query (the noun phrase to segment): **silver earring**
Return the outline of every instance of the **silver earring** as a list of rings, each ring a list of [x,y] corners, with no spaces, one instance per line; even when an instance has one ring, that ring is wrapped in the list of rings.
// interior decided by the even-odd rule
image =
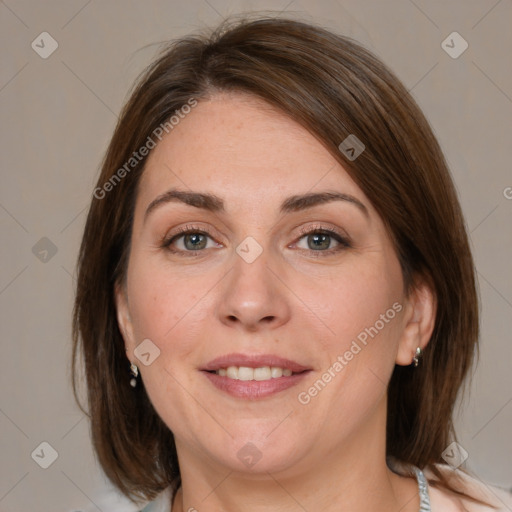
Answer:
[[[419,347],[417,347],[416,352],[413,358],[413,363],[414,367],[417,367],[419,364],[420,359],[422,356],[422,349]]]
[[[130,381],[130,385],[134,388],[136,387],[137,383],[138,371],[138,367],[133,363],[131,363],[130,368],[131,373],[133,376]]]

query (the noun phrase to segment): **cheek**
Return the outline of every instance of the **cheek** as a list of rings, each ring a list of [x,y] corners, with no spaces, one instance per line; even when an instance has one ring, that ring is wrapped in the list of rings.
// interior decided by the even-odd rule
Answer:
[[[383,396],[394,368],[402,326],[403,297],[401,268],[393,252],[382,251],[365,258],[360,258],[351,265],[331,276],[328,293],[316,293],[314,299],[321,305],[319,315],[331,331],[329,336],[322,336],[322,349],[326,355],[322,370],[326,372],[330,369],[334,377],[324,372],[319,378],[324,382],[329,381],[322,392],[320,400],[332,406],[331,412],[341,421],[347,410],[354,412],[355,416],[367,414]],[[323,390],[323,382],[319,382],[317,388]]]
[[[194,380],[196,367],[202,348],[209,339],[204,333],[211,332],[212,320],[212,303],[214,286],[219,280],[217,274],[197,272],[178,272],[171,270],[165,265],[145,264],[150,259],[142,257],[137,261],[134,257],[131,278],[129,282],[130,311],[137,345],[147,338],[156,345],[158,356],[150,366],[141,365],[140,370],[146,388],[155,405],[178,410],[186,409],[186,400],[190,397],[184,390],[193,391],[196,384]]]
[[[153,339],[158,344],[174,337],[174,333],[185,324],[190,324],[189,318],[201,310],[201,299],[204,293],[198,286],[199,283],[205,283],[205,279],[190,279],[183,275],[171,272],[163,266],[151,265],[142,263],[143,258],[134,258],[129,275],[128,293],[130,300],[130,310],[135,332],[138,339],[145,338]]]
[[[302,297],[318,318],[318,328],[311,326],[318,332],[330,333],[322,338],[326,344],[325,349],[332,355],[349,349],[352,341],[359,339],[364,347],[364,341],[380,339],[382,345],[387,341],[395,340],[399,331],[399,310],[403,302],[401,269],[394,255],[382,251],[362,257],[354,257],[344,265],[330,270],[329,274],[318,275],[313,278],[302,279],[296,283],[294,289],[298,296]]]
[[[214,284],[204,277],[198,276],[192,279],[170,272],[163,267],[144,265],[135,265],[138,261],[134,259],[129,284],[130,310],[137,345],[147,338],[158,347],[158,355],[149,366],[139,365],[141,376],[150,399],[158,413],[172,430],[185,438],[190,434],[183,426],[194,423],[194,414],[198,413],[190,406],[190,395],[197,396],[194,367],[185,363],[194,360],[193,355],[198,349],[198,340],[204,338],[203,332],[208,321],[206,291]],[[180,420],[175,416],[174,411],[180,411]]]
[[[372,413],[381,401],[386,392],[388,383],[394,368],[401,328],[403,305],[402,284],[400,267],[391,260],[387,263],[384,258],[379,262],[375,260],[352,268],[350,272],[338,273],[337,278],[332,278],[329,295],[316,294],[316,300],[323,305],[323,319],[332,331],[329,336],[323,336],[321,350],[326,354],[322,369],[304,390],[311,398],[311,405],[321,410],[327,406],[329,413],[329,423],[333,435],[339,435],[339,429],[346,429],[347,433],[359,422]],[[346,416],[350,410],[350,419]]]

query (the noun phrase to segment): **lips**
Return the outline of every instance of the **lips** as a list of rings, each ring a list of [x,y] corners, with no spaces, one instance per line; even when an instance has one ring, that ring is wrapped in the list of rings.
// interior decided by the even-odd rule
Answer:
[[[253,400],[266,398],[277,394],[297,385],[309,374],[311,368],[289,359],[272,354],[242,354],[232,353],[214,359],[201,368],[203,374],[211,384],[219,390],[237,398]],[[282,373],[282,376],[274,376],[278,378],[268,378],[268,369]],[[237,373],[241,370],[245,377],[241,379],[229,376],[235,369]],[[255,369],[254,380],[245,380],[249,369]],[[262,380],[256,376],[256,372],[267,372],[266,378]]]
[[[279,367],[285,369],[289,369],[294,373],[299,373],[312,369],[295,361],[272,354],[253,354],[255,355],[231,353],[214,359],[206,364],[201,370],[210,372],[225,368],[232,366],[239,367],[257,368],[266,367]]]
[[[213,386],[222,392],[238,399],[251,400],[263,399],[277,395],[297,385],[305,379],[309,372],[307,371],[269,380],[259,381],[254,380],[250,381],[246,381],[236,380],[217,375],[215,372],[203,371],[202,374]]]

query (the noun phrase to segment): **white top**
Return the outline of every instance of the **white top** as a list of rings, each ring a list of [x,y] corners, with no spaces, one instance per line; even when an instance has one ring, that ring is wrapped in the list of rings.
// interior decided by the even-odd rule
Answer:
[[[455,471],[462,479],[464,483],[464,488],[470,495],[481,499],[487,503],[495,506],[496,508],[489,506],[475,503],[468,499],[429,484],[429,490],[432,512],[508,512],[512,511],[512,492],[486,483],[476,477],[471,476],[459,470],[453,470],[449,465],[437,464],[436,467],[442,472],[451,472]],[[432,480],[438,480],[429,470],[425,470],[425,476]]]
[[[438,488],[428,484],[426,477],[432,480],[438,480],[429,470],[422,471],[415,467],[411,467],[417,479],[420,498],[420,512],[512,512],[512,493],[498,487],[489,485],[458,470],[454,470],[448,465],[436,464],[437,468],[442,472],[455,472],[462,477],[466,489],[473,495],[495,506],[496,508],[478,504],[443,489]],[[171,495],[170,488],[166,488],[155,500],[148,504],[141,512],[171,512]]]

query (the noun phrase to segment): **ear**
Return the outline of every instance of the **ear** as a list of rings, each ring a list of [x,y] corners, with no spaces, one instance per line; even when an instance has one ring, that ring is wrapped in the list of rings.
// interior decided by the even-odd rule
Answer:
[[[127,295],[126,288],[123,284],[115,283],[115,299],[118,325],[124,340],[127,356],[130,361],[135,348],[135,339],[133,327],[130,315]]]
[[[404,319],[405,323],[403,331],[401,335],[396,360],[396,364],[404,366],[411,365],[418,346],[423,350],[427,345],[434,329],[435,323],[437,304],[436,297],[431,288],[424,280],[417,281],[406,302]]]

